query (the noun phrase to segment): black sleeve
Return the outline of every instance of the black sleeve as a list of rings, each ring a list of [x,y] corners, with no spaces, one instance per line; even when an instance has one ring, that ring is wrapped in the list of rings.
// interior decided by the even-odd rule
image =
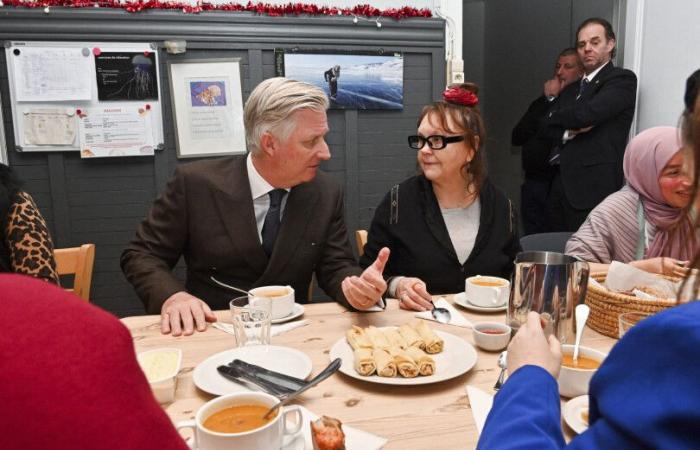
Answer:
[[[512,131],[511,143],[515,146],[522,146],[537,134],[538,130],[542,126],[541,121],[549,109],[550,103],[544,96],[541,96],[532,102],[525,113]]]
[[[636,100],[637,77],[634,73],[628,70],[624,70],[605,81],[596,94],[589,99],[582,99],[552,111],[548,114],[547,121],[548,125],[570,129],[576,129],[594,126],[608,121],[630,107],[634,107]]]

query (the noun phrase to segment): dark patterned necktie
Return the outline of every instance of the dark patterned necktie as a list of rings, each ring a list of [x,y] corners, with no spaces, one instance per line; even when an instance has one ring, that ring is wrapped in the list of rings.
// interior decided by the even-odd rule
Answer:
[[[577,99],[581,97],[587,89],[590,83],[590,82],[588,79],[584,78],[581,81],[579,91],[577,98]]]
[[[262,244],[265,251],[268,256],[271,256],[280,226],[281,205],[284,197],[287,193],[287,191],[283,189],[275,189],[269,192],[270,203],[268,211],[265,217],[263,227],[261,232],[262,238]]]

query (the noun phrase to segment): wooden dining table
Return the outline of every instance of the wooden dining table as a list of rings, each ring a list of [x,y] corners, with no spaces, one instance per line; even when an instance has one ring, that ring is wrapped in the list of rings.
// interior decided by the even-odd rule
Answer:
[[[470,328],[439,324],[431,321],[432,328],[461,337],[476,348],[478,356],[475,366],[465,374],[452,379],[432,384],[409,386],[393,386],[366,382],[338,373],[300,396],[296,401],[318,415],[326,415],[340,419],[345,424],[389,439],[384,449],[421,450],[433,448],[446,449],[472,449],[476,447],[478,435],[466,390],[468,383],[491,394],[500,371],[497,365],[498,352],[488,352],[475,347]],[[137,352],[164,347],[179,348],[183,351],[182,368],[178,376],[175,401],[162,406],[173,422],[192,419],[200,406],[215,397],[198,389],[193,382],[193,372],[196,366],[210,356],[235,347],[234,337],[210,326],[203,332],[196,332],[190,336],[174,337],[160,333],[160,316],[137,316],[121,319],[131,332]],[[313,363],[313,376],[329,364],[329,350],[352,325],[364,327],[371,325],[379,327],[400,325],[413,319],[414,312],[399,309],[397,301],[390,300],[384,312],[352,312],[335,303],[304,304],[305,312],[302,319],[310,319],[310,324],[272,337],[272,344],[294,348],[306,353]],[[616,341],[586,327],[582,344],[607,353]],[[484,314],[472,312],[456,306],[472,322],[505,322],[505,312]],[[218,320],[230,323],[230,311],[216,311]],[[564,424],[565,437],[570,440],[575,434]],[[453,302],[452,296],[446,296],[448,301]]]

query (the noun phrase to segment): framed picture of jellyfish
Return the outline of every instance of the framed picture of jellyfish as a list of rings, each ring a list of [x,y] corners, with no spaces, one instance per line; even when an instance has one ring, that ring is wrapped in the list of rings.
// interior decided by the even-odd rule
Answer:
[[[372,53],[332,53],[308,51],[275,50],[276,72],[278,76],[283,76],[312,84],[324,90],[328,96],[331,108],[342,109],[375,110],[403,110],[403,55],[399,53],[384,54]]]
[[[174,61],[168,61],[168,69],[176,138],[177,154],[179,158],[214,156],[246,153],[245,134],[243,119],[243,107],[241,83],[240,58],[227,58],[225,59],[205,59]]]
[[[158,91],[155,53],[149,50],[140,52],[96,51],[94,55],[98,97],[98,101],[127,101],[158,100]]]

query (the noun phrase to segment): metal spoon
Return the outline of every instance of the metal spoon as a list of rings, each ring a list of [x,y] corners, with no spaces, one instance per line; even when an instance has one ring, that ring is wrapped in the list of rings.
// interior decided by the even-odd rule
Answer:
[[[445,308],[441,307],[436,307],[434,303],[431,302],[433,306],[431,313],[433,317],[437,322],[445,324],[449,323],[451,320],[451,314],[449,310]]]
[[[263,419],[267,419],[272,413],[282,406],[288,403],[300,394],[324,380],[329,377],[341,367],[342,361],[340,358],[336,358],[321,372],[304,386],[281,399],[282,400],[268,410],[263,417]]]
[[[218,280],[212,276],[210,276],[211,281],[222,287],[227,288],[231,290],[251,296],[252,294],[249,292],[245,290],[229,285]]]
[[[504,383],[504,378],[507,367],[507,351],[503,351],[499,356],[498,361],[498,365],[501,369],[498,379],[493,389],[498,391]]]
[[[573,356],[573,360],[577,361],[579,350],[579,346],[583,331],[590,312],[590,307],[584,304],[576,305],[575,311],[576,321],[576,336]]]

